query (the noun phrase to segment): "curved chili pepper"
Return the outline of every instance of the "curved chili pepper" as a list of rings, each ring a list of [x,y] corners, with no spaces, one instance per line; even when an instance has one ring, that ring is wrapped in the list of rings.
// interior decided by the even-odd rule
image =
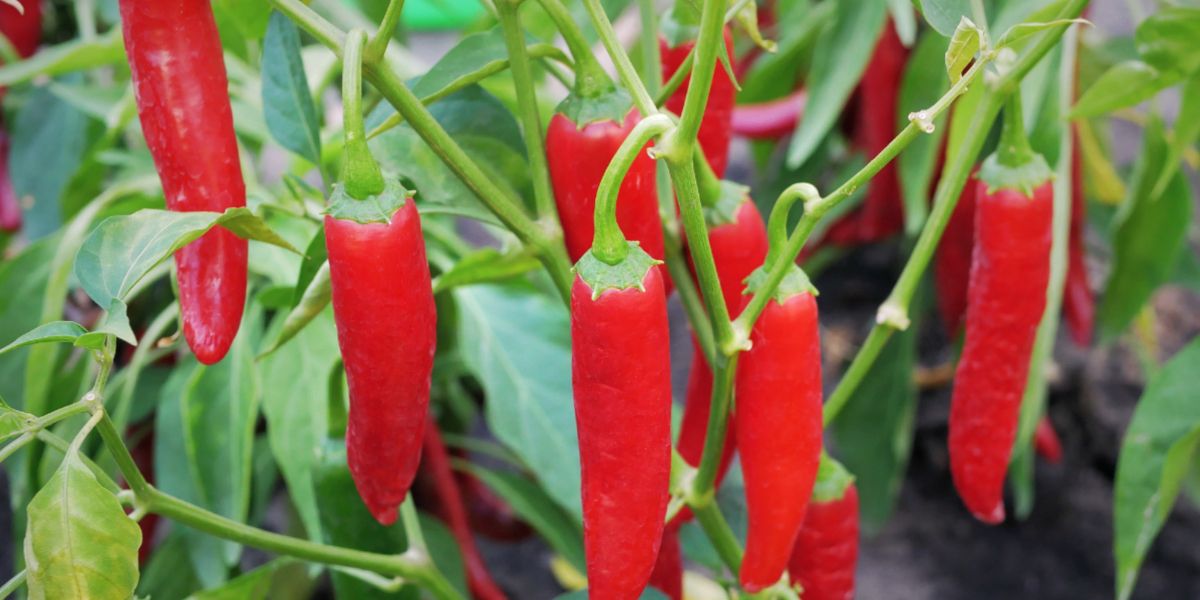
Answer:
[[[245,189],[234,130],[222,50],[210,3],[206,0],[178,0],[168,1],[120,0],[122,27],[142,129],[162,183],[168,209],[175,211],[216,211],[245,206]],[[239,328],[244,307],[247,281],[247,242],[219,226],[175,253],[183,331],[190,347],[201,363],[214,364],[225,356]]]
[[[426,424],[419,478],[425,480],[435,501],[429,505],[435,515],[447,525],[456,541],[464,562],[468,588],[472,597],[478,600],[498,600],[506,597],[492,577],[477,547],[469,526],[466,509],[450,463],[450,457],[437,426],[431,417]]]
[[[736,98],[736,89],[723,63],[718,59],[698,135],[698,141],[712,169],[718,177],[723,176],[727,166],[732,127],[733,110]],[[666,37],[659,36],[661,64],[665,83],[683,63],[695,44],[695,40],[686,41],[672,48]],[[681,115],[690,81],[690,74],[667,101],[665,107],[677,115]],[[724,30],[725,49],[730,59],[734,58],[732,38],[727,26]]]
[[[1043,415],[1036,426],[1034,437],[1035,452],[1051,464],[1057,464],[1061,462],[1063,455],[1063,448],[1062,443],[1048,416]]]
[[[1087,347],[1091,345],[1095,313],[1095,297],[1090,284],[1086,263],[1085,235],[1086,213],[1086,201],[1084,195],[1081,155],[1077,150],[1072,157],[1071,174],[1071,214],[1069,234],[1068,260],[1063,300],[1063,307],[1066,323],[1073,339],[1078,346]],[[1075,148],[1079,148],[1078,135],[1075,132]]]
[[[990,524],[998,523],[1004,519],[1002,488],[1013,445],[1036,332],[1044,311],[1049,280],[1053,187],[1049,180],[1035,188],[1031,196],[1013,188],[989,191],[987,182],[977,182],[975,240],[968,296],[965,343],[955,377],[949,425],[949,454],[954,483],[967,507],[979,519]]]
[[[723,297],[733,317],[740,313],[746,279],[762,264],[767,254],[767,237],[765,224],[755,204],[749,197],[745,197],[735,211],[731,222],[709,225],[709,240]],[[680,455],[692,466],[697,466],[700,462],[707,433],[713,382],[712,372],[697,341],[693,338],[693,359],[685,395],[685,406],[677,446]],[[717,487],[726,473],[736,447],[735,416],[731,413],[717,477]],[[690,519],[691,512],[684,508],[675,519],[680,522]]]
[[[975,198],[976,188],[973,172],[963,190],[946,226],[936,251],[934,279],[938,297],[938,308],[947,336],[954,339],[959,333],[967,306],[968,287],[974,243]]]
[[[751,335],[751,349],[743,354],[736,379],[737,427],[738,446],[745,481],[748,527],[745,555],[740,569],[740,582],[746,590],[753,593],[776,583],[783,573],[802,522],[817,472],[822,444],[822,395],[820,349],[816,300],[812,293],[807,291],[771,301],[758,319]]]
[[[420,460],[436,338],[436,315],[419,214],[412,200],[408,198],[386,223],[361,223],[326,215],[325,222],[334,314],[350,393],[349,423],[346,435],[350,468],[361,496],[375,518],[384,524],[392,523],[415,475]]]
[[[890,143],[897,133],[897,113],[900,85],[908,53],[890,20],[885,26],[861,81],[855,138],[856,146],[867,154],[868,158],[874,157]],[[865,243],[877,241],[899,232],[903,227],[904,214],[900,187],[895,161],[891,161],[871,180],[857,219],[859,241]]]
[[[607,119],[578,125],[560,111],[553,116],[548,127],[546,141],[547,160],[559,215],[569,256],[574,263],[591,247],[594,235],[595,198],[602,177],[618,148],[639,120],[636,112],[631,111],[622,123]],[[617,210],[618,223],[628,239],[638,241],[643,249],[655,259],[662,260],[664,256],[664,241],[658,201],[655,162],[643,150],[627,172],[620,189]],[[659,267],[662,277],[667,274]]]
[[[669,341],[664,288],[658,269],[647,267],[638,288],[607,288],[597,294],[581,275],[576,278],[571,295],[572,376],[581,467],[585,549],[590,598],[635,600],[647,585],[658,556],[669,492],[670,450],[670,382]]]
[[[801,586],[803,600],[850,600],[854,595],[854,582],[859,540],[859,501],[856,487],[847,473],[835,478],[825,476],[827,460],[822,460],[822,471],[801,530],[797,538],[788,567],[792,582]]]
[[[807,99],[807,90],[802,88],[797,90],[786,96],[776,99],[754,104],[738,104],[733,110],[731,122],[732,134],[754,140],[777,140],[792,134],[803,114]]]
[[[12,180],[8,164],[10,141],[6,132],[0,129],[0,231],[14,232],[20,229],[22,224],[22,214],[20,204]]]
[[[671,600],[683,600],[683,577],[682,552],[680,544],[678,526],[669,524],[664,531],[662,541],[656,563],[650,578],[649,585],[659,590]]]

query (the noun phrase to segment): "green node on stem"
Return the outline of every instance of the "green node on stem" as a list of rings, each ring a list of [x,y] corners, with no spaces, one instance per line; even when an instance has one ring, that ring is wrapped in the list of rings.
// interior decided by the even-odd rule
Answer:
[[[1035,189],[1053,178],[1054,174],[1042,155],[1033,150],[1025,133],[1019,93],[1012,93],[1005,106],[1003,124],[1000,142],[995,152],[986,158],[980,168],[979,178],[987,184],[989,193],[1002,189],[1011,189],[1019,191],[1027,197],[1032,198]]]
[[[362,101],[362,65],[364,49],[368,39],[365,30],[357,29],[348,33],[343,51],[343,117],[345,133],[345,144],[341,176],[344,189],[352,199],[365,199],[383,193],[386,186],[380,167],[371,154],[366,140]]]

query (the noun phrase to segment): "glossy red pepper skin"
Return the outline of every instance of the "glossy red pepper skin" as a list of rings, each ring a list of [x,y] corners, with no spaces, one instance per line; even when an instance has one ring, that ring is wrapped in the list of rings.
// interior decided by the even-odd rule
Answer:
[[[671,393],[670,386],[669,339],[663,283],[657,269],[650,268],[643,279],[643,289],[605,290],[595,299],[592,288],[577,276],[571,295],[572,376],[581,468],[585,550],[590,598],[610,600],[637,599],[647,585],[658,556],[669,494]]]
[[[411,198],[393,214],[390,223],[363,224],[326,215],[325,223],[335,321],[349,389],[350,406],[346,436],[348,462],[356,487],[372,515],[385,526],[394,522],[419,465],[427,412],[436,336],[436,314],[419,215]]]
[[[492,577],[477,547],[469,525],[468,518],[462,495],[450,463],[450,456],[432,415],[426,425],[418,479],[434,501],[428,507],[447,525],[456,541],[464,563],[468,588],[472,597],[477,600],[502,600],[506,597]]]
[[[632,111],[622,123],[606,120],[589,123],[581,128],[563,113],[556,113],[549,123],[546,141],[547,160],[556,202],[570,259],[575,263],[591,247],[594,235],[595,200],[598,187],[612,158],[640,118]],[[656,186],[656,164],[644,150],[634,161],[620,187],[617,205],[617,220],[626,238],[640,243],[643,250],[656,259],[664,259],[664,243]]]
[[[1061,441],[1048,416],[1043,415],[1036,426],[1034,437],[1034,445],[1036,453],[1048,462],[1052,464],[1057,464],[1061,462],[1063,455],[1063,449]]]
[[[857,560],[859,539],[859,500],[856,488],[852,483],[841,498],[824,501],[814,500],[810,505],[802,528],[796,542],[788,567],[791,581],[802,586],[802,596],[804,600],[851,600],[854,595],[854,579]]]
[[[224,211],[229,208],[245,206],[245,189],[234,130],[222,50],[210,3],[206,0],[120,0],[120,9],[125,43],[143,132],[157,169],[170,211]],[[202,363],[213,364],[225,356],[238,330],[244,308],[247,279],[247,242],[219,226],[175,253],[184,334],[193,352]]]
[[[19,11],[11,5],[6,3],[0,3],[0,33],[6,37],[20,56],[29,57],[37,50],[42,38],[42,32],[43,14],[40,0],[24,0],[22,4],[24,11]]]
[[[938,307],[945,332],[949,338],[955,338],[959,334],[967,306],[968,287],[974,244],[974,226],[977,185],[973,173],[964,187],[944,231],[935,254],[935,267],[934,278],[938,299]]]
[[[709,228],[709,240],[724,300],[733,317],[739,314],[744,300],[745,280],[756,269],[762,265],[766,257],[768,244],[765,224],[754,202],[747,197],[734,214],[734,221]],[[692,466],[699,466],[708,428],[713,380],[712,372],[697,341],[693,338],[693,358],[685,395],[685,406],[677,446],[681,456]],[[731,412],[717,477],[717,487],[727,472],[736,448],[736,417]],[[689,520],[692,513],[685,508],[676,518],[677,522]],[[689,265],[696,280],[689,254]]]
[[[866,154],[869,160],[885,148],[897,134],[897,117],[900,85],[908,53],[890,20],[885,26],[860,84],[859,104],[855,134],[855,145]],[[871,180],[864,201],[859,209],[857,238],[862,243],[875,242],[899,232],[903,227],[904,218],[902,197],[895,161],[891,161]]]
[[[8,133],[0,129],[0,231],[14,232],[20,229],[22,224],[22,214],[20,204],[14,188],[8,163],[10,144]]]
[[[1063,307],[1066,324],[1071,335],[1076,344],[1082,347],[1090,347],[1094,327],[1095,311],[1095,297],[1090,284],[1086,261],[1085,236],[1086,214],[1086,203],[1083,184],[1082,164],[1079,149],[1078,135],[1076,134],[1075,146],[1076,150],[1072,158],[1071,173],[1071,216],[1069,230],[1068,261],[1063,300]]]
[[[1036,332],[1044,312],[1049,279],[1053,189],[1051,181],[1036,187],[1031,198],[1018,190],[1002,189],[989,193],[986,182],[979,181],[976,193],[975,245],[969,284],[965,341],[955,378],[949,424],[949,456],[954,483],[963,501],[975,517],[988,524],[1000,523],[1004,517],[1002,489],[1012,450]]]
[[[727,167],[734,105],[736,100],[736,89],[723,63],[718,57],[703,118],[698,134],[698,140],[712,169],[719,178],[723,176]],[[678,70],[695,44],[694,40],[671,47],[668,41],[660,36],[659,41],[662,70],[665,82]],[[690,74],[667,101],[665,107],[678,116],[682,112],[690,80]],[[731,33],[727,26],[724,30],[725,46],[731,61],[734,57]]]
[[[800,292],[782,301],[771,300],[751,332],[751,348],[742,354],[736,378],[737,437],[745,483],[748,525],[745,553],[740,571],[740,583],[746,591],[753,593],[775,584],[783,574],[802,523],[816,478],[822,446],[822,403],[821,360],[816,299],[810,292]]]
[[[778,140],[790,135],[794,130],[802,117],[807,99],[807,90],[802,88],[784,97],[759,103],[737,105],[733,111],[731,126],[734,135],[754,140]]]
[[[683,576],[682,553],[679,537],[678,526],[668,525],[664,531],[661,545],[656,563],[650,579],[649,585],[655,588],[671,600],[683,600]]]

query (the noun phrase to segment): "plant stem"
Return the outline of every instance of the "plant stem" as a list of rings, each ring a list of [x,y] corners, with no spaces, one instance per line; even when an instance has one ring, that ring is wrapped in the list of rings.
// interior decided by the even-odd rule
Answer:
[[[367,45],[366,54],[374,60],[380,60],[386,51],[401,16],[404,0],[390,0],[383,18],[376,32]]]
[[[870,331],[866,339],[835,389],[826,402],[823,409],[823,421],[825,426],[829,425],[835,420],[847,403],[854,391],[864,378],[887,342],[896,330],[890,327],[884,327],[876,324]]]
[[[124,429],[127,424],[133,403],[133,395],[142,370],[149,361],[148,356],[165,331],[178,318],[178,303],[172,303],[155,317],[142,336],[139,344],[135,349],[128,365],[122,372],[123,378],[112,414],[115,426],[119,431]]]
[[[593,53],[582,32],[570,12],[560,0],[539,0],[542,7],[556,25],[575,61],[575,80],[574,91],[584,98],[595,97],[613,89],[613,83]],[[501,2],[514,0],[498,0]]]
[[[713,382],[706,436],[701,458],[693,485],[692,497],[701,504],[709,500],[715,492],[715,485],[724,448],[738,359],[738,354],[728,357],[718,354],[714,363],[710,363],[713,371]]]
[[[697,41],[695,46],[691,77],[678,128],[674,137],[685,144],[686,149],[694,146],[707,103],[717,61],[718,46],[724,44],[723,32],[725,0],[704,0]]]
[[[152,489],[145,477],[141,472],[125,444],[121,434],[117,431],[108,415],[104,413],[98,424],[97,429],[104,444],[108,449],[122,475],[135,495],[143,502]]]
[[[495,3],[507,48],[511,72],[513,77],[519,114],[530,167],[537,217],[545,222],[557,223],[557,215],[544,146],[544,138],[530,62],[525,43],[525,35],[519,19],[519,0],[499,0]]]
[[[717,274],[704,216],[693,162],[690,153],[679,156],[667,156],[667,164],[676,192],[689,249],[709,318],[717,342],[724,347],[732,336],[732,332],[728,309],[725,303]]]
[[[584,4],[589,14],[592,23],[615,66],[622,84],[632,97],[634,104],[643,117],[648,116],[658,112],[653,99],[642,83],[628,55],[621,46],[612,25],[604,11],[599,0],[584,0]]]
[[[104,487],[115,493],[120,487],[105,470],[100,467],[89,457],[85,455],[81,455],[82,460],[97,479]],[[48,447],[52,448],[65,455],[70,450],[70,443],[64,439],[51,432],[46,430],[42,430],[37,433],[37,439]]]
[[[702,352],[704,361],[711,363],[716,355],[716,346],[712,328],[704,310],[703,301],[694,283],[680,244],[676,235],[666,242],[666,264],[670,275],[674,283],[689,323]]]
[[[638,0],[639,15],[641,23],[640,37],[643,81],[648,93],[652,96],[656,96],[662,84],[663,75],[657,35],[658,30],[656,8],[653,0]]]
[[[17,573],[0,588],[0,599],[10,598],[25,582],[27,577],[27,570],[23,569]]]
[[[656,97],[656,104],[663,107],[683,83],[686,78],[690,75],[695,56],[695,47],[689,50],[684,60],[667,81],[663,85]]]
[[[621,183],[629,169],[651,139],[674,127],[672,120],[667,115],[655,114],[639,121],[621,144],[606,169],[597,189],[594,216],[595,227],[592,248],[593,255],[601,261],[611,265],[616,265],[624,258],[628,251],[628,245],[617,220],[617,203]]]
[[[692,512],[728,569],[735,575],[739,572],[742,558],[742,550],[738,541],[728,524],[723,518],[715,501],[711,500],[705,504],[691,507]]]

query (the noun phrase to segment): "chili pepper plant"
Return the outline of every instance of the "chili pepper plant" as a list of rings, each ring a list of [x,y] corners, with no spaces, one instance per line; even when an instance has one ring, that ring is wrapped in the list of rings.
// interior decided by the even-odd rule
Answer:
[[[429,5],[401,0],[4,0],[0,5],[0,291],[0,456],[7,478],[11,564],[0,592],[37,598],[332,597],[345,598],[850,598],[870,567],[857,559],[896,507],[913,443],[918,387],[941,388],[945,494],[958,494],[966,532],[1005,522],[1018,529],[1035,510],[1035,469],[1071,469],[1076,437],[1047,405],[1057,344],[1086,352],[1121,346],[1134,349],[1146,382],[1116,463],[1112,526],[1115,596],[1125,598],[1194,465],[1200,421],[1200,342],[1192,340],[1166,361],[1155,338],[1155,290],[1172,283],[1199,289],[1190,173],[1200,157],[1200,10],[1193,1],[1163,0],[1133,14],[1133,34],[1109,39],[1088,21],[1089,0],[496,0],[437,35],[422,30]],[[819,317],[840,307],[820,291],[874,252],[891,257],[885,297],[847,340],[831,336]],[[1114,160],[1113,119],[1135,122],[1142,138],[1132,166]],[[937,341],[941,379],[931,380],[918,337]],[[517,543],[538,560],[504,560]],[[1160,95],[1180,105],[1169,119]]]

